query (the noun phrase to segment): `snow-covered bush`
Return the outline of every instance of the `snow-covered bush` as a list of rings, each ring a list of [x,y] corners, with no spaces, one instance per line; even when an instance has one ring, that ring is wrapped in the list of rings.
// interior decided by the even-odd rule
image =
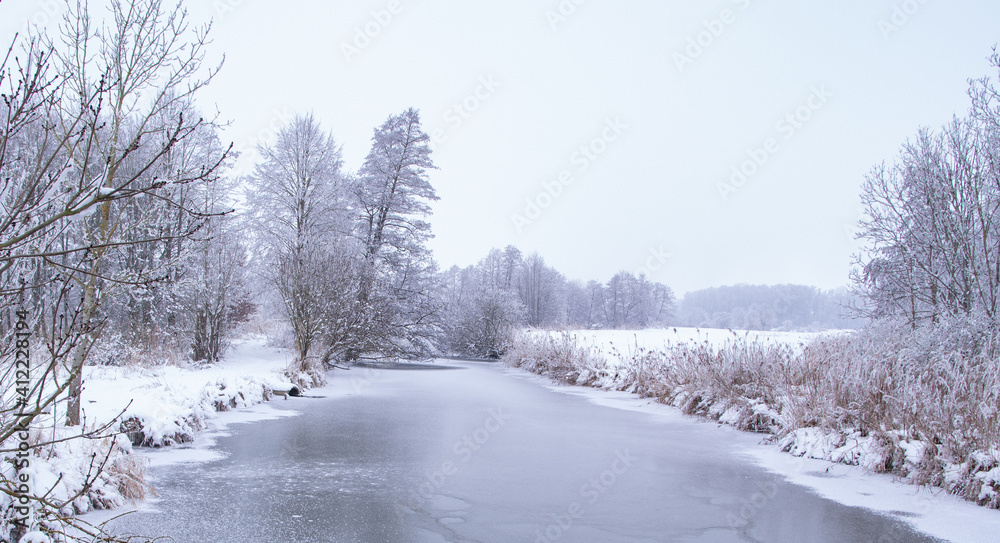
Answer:
[[[599,387],[610,375],[607,361],[596,348],[582,347],[571,334],[565,333],[554,336],[548,334],[534,335],[527,333],[520,333],[513,339],[513,346],[501,359],[506,365],[521,368],[533,373],[549,376],[561,382]]]
[[[134,400],[121,416],[120,430],[135,446],[162,447],[193,441],[195,433],[205,428],[211,413],[245,408],[270,400],[275,383],[269,382],[253,377],[226,377],[206,384],[197,392],[187,389],[174,389],[165,384],[152,389],[144,397]],[[282,383],[281,388],[290,388],[290,384]]]
[[[146,461],[133,454],[132,444],[122,435],[94,430],[95,434],[103,434],[103,437],[80,439],[74,429],[58,428],[41,431],[36,429],[31,431],[31,442],[36,447],[31,468],[31,475],[36,489],[45,489],[46,493],[37,506],[39,527],[49,534],[58,534],[70,527],[79,530],[87,530],[86,524],[71,517],[95,510],[112,509],[143,498],[154,491],[145,479]],[[15,479],[14,465],[8,456],[2,464],[2,478],[5,486],[0,493],[0,509],[3,513],[3,530],[0,534],[0,541],[11,541],[14,489],[10,485]]]
[[[302,389],[306,389],[323,386],[327,383],[326,376],[327,372],[320,360],[311,357],[305,361],[299,362],[297,361],[285,369],[284,376],[296,386]]]

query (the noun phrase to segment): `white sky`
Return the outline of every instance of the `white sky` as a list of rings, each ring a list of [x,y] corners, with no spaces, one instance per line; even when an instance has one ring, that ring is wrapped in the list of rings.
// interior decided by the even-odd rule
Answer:
[[[717,0],[709,2],[646,0],[510,0],[489,3],[464,0],[324,1],[188,0],[193,20],[215,18],[213,56],[227,56],[223,71],[199,99],[202,109],[217,109],[232,123],[225,136],[247,151],[291,113],[312,111],[343,145],[348,167],[355,170],[367,153],[371,131],[388,116],[412,106],[420,109],[428,133],[440,132],[432,181],[442,200],[435,205],[433,249],[441,266],[473,264],[492,247],[516,244],[527,253],[537,251],[570,278],[606,280],[618,270],[638,271],[654,253],[672,255],[662,264],[654,256],[649,276],[681,292],[735,283],[804,283],[830,288],[846,284],[855,243],[846,232],[857,220],[859,184],[872,165],[893,158],[901,143],[922,125],[938,126],[967,109],[967,79],[992,74],[985,58],[1000,37],[1000,3],[993,1],[846,0],[826,3],[797,0]],[[48,0],[0,0],[0,36],[5,42],[30,19],[49,19]],[[518,231],[512,219],[566,170],[573,181],[529,224]],[[728,8],[728,21],[694,62],[679,70],[675,57]],[[718,189],[748,157],[747,149],[765,149],[766,163],[725,199]],[[574,152],[602,135],[617,136],[585,168]],[[807,103],[817,88],[825,97],[798,127],[777,122]],[[343,50],[368,23],[379,34],[348,59]],[[887,36],[883,32],[897,6],[914,12]],[[562,4],[576,10],[554,28],[546,14]],[[374,22],[372,13],[391,7],[397,12],[386,25]],[[451,108],[466,100],[477,109],[461,118]],[[604,127],[618,118],[621,135]]]

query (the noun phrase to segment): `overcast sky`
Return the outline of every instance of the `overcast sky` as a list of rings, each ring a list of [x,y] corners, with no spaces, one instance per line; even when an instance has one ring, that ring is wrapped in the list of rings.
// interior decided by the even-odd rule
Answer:
[[[858,218],[859,185],[872,165],[893,158],[902,142],[921,126],[938,126],[967,109],[967,79],[993,74],[985,58],[1000,38],[1000,1],[854,0],[827,2],[736,0],[695,1],[631,0],[506,0],[498,3],[463,0],[329,1],[189,0],[194,21],[214,19],[212,55],[226,58],[223,70],[198,101],[232,123],[224,135],[244,151],[272,138],[274,128],[294,113],[312,111],[342,144],[348,167],[355,170],[367,153],[373,127],[410,106],[421,110],[426,131],[435,136],[433,184],[442,200],[434,205],[432,247],[441,266],[475,264],[490,248],[514,244],[527,253],[537,251],[569,278],[606,280],[618,270],[642,271],[679,292],[736,283],[799,283],[831,288],[846,284],[855,243],[849,233]],[[30,20],[51,20],[48,0],[1,0],[0,35],[6,42]]]

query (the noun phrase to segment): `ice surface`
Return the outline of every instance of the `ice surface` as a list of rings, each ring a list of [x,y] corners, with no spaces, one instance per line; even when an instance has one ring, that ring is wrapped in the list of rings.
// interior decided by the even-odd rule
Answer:
[[[538,379],[488,364],[462,363],[459,371],[422,372],[381,370],[359,383],[345,372],[317,399],[296,399],[286,403],[302,416],[229,427],[230,435],[216,438],[224,457],[211,462],[154,469],[161,498],[156,508],[171,514],[138,513],[115,524],[122,531],[171,536],[185,542],[358,541],[540,541],[608,542],[665,541],[876,541],[884,534],[899,534],[903,541],[932,541],[915,533],[903,520],[836,503],[763,468],[747,452],[760,438],[680,415],[677,411],[623,394],[549,385]]]

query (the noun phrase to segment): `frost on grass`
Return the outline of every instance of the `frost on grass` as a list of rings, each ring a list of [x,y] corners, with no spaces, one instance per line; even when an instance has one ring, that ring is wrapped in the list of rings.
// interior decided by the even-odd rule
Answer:
[[[573,334],[523,334],[503,359],[504,363],[567,383],[635,393],[680,408],[684,413],[703,416],[749,431],[773,434],[781,449],[791,454],[859,466],[874,472],[892,474],[914,484],[939,487],[987,507],[1000,509],[1000,335],[967,319],[916,328],[904,323],[884,321],[856,333],[825,335],[797,345],[734,333],[725,342],[693,340],[669,343],[656,350],[633,343],[624,352],[613,346],[586,346]]]

